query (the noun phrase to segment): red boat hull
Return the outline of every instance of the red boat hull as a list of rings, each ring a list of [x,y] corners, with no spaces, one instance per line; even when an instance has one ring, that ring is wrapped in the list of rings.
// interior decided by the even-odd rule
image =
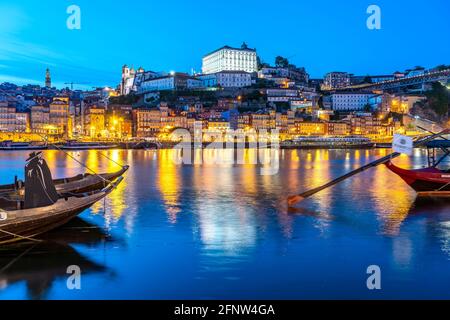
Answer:
[[[385,164],[391,171],[395,173],[399,176],[418,193],[435,192],[450,192],[450,172],[448,173],[442,171],[435,168],[428,168],[416,170],[408,170],[400,168],[396,166],[391,162]]]

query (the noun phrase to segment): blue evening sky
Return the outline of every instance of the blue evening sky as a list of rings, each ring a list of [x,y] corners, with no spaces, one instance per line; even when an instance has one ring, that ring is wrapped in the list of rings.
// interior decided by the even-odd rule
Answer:
[[[450,3],[446,0],[351,0],[343,1],[321,0],[316,1],[292,0],[276,1],[254,0],[229,0],[225,1],[199,0],[138,0],[128,1],[84,0],[30,0],[12,1],[0,0],[0,82],[7,81],[18,83],[38,83],[43,84],[45,69],[51,67],[54,84],[61,87],[66,82],[84,83],[84,87],[108,85],[116,85],[120,80],[121,65],[126,64],[156,71],[201,71],[201,56],[223,45],[240,46],[243,41],[256,48],[263,61],[272,63],[276,55],[288,56],[293,63],[305,67],[312,77],[322,77],[327,71],[346,71],[361,75],[390,73],[416,66],[433,67],[439,64],[450,64]],[[381,9],[382,30],[370,30],[366,27],[367,7],[376,3]],[[81,30],[70,30],[66,28],[67,6],[77,4],[81,9]]]

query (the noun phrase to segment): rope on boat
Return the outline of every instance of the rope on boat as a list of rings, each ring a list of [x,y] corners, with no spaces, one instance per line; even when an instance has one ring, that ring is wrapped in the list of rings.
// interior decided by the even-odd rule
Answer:
[[[36,239],[31,237],[24,236],[10,232],[6,231],[7,230],[0,229],[0,232],[2,232],[9,235],[23,239],[28,240],[35,242],[43,242],[43,240]]]
[[[100,175],[95,171],[87,166],[87,165],[78,160],[67,152],[56,145],[57,144],[50,143],[50,145],[51,145],[60,151],[61,151],[64,153],[79,164],[84,167],[98,177],[108,184],[112,183],[111,182]],[[49,144],[48,139],[44,136],[40,134],[37,134],[48,144]]]
[[[441,191],[447,187],[450,186],[450,182],[445,185],[434,191]]]
[[[110,157],[105,154],[101,152],[98,152],[107,159],[119,166],[123,168],[124,168],[124,165],[121,164],[116,161]]]
[[[69,153],[55,145],[52,146],[54,146],[60,151],[64,152],[64,153],[79,164],[84,167],[98,177],[108,184],[112,182],[108,180],[102,176],[92,169],[90,168],[85,164],[78,160],[73,156],[69,154]]]

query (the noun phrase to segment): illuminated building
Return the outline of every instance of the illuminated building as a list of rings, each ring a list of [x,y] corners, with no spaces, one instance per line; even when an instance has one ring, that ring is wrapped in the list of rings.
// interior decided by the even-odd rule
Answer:
[[[247,129],[251,127],[251,117],[250,113],[246,113],[244,114],[239,114],[237,117],[236,126],[237,127],[232,129],[239,129],[243,130]]]
[[[330,110],[325,110],[321,109],[323,110],[316,110],[314,114],[314,117],[317,119],[324,121],[329,121],[331,116],[335,115],[334,114],[334,111]]]
[[[26,112],[16,112],[16,117],[15,130],[13,131],[20,132],[30,132],[30,114]]]
[[[350,86],[351,80],[350,74],[345,72],[331,72],[327,74],[326,74],[324,78],[324,82],[322,86],[323,89],[335,89],[344,88]]]
[[[133,88],[136,72],[132,66],[131,70],[126,64],[122,68],[122,77],[120,87],[120,94],[122,95],[126,95],[130,93]]]
[[[361,135],[384,136],[388,135],[388,126],[382,124],[382,120],[379,118],[371,116],[350,116],[351,129],[351,133],[357,135]]]
[[[343,122],[331,121],[327,123],[327,131],[328,135],[337,136],[351,135],[351,126],[349,123]]]
[[[0,101],[0,131],[5,132],[15,132],[16,116],[16,111],[15,107],[13,107],[9,106],[7,102]]]
[[[250,49],[244,42],[241,48],[234,48],[227,46],[225,46],[210,53],[203,57],[202,66],[202,74],[212,74],[224,71],[244,71],[249,73],[258,72],[257,59],[257,54],[255,49]]]
[[[133,112],[133,136],[141,138],[146,137],[155,137],[160,131],[162,127],[162,112],[158,109],[134,109]]]
[[[284,68],[280,67],[263,67],[258,72],[258,78],[270,80],[276,83],[281,86],[286,87],[290,87],[289,83],[298,84],[307,84],[309,80],[309,75],[306,71],[305,68],[289,67]]]
[[[208,131],[213,132],[224,132],[230,129],[230,124],[228,120],[222,119],[216,118],[218,119],[210,119],[208,122]]]
[[[270,102],[288,102],[292,100],[297,100],[300,98],[299,91],[295,89],[272,88],[266,90],[267,100]]]
[[[132,137],[133,129],[133,124],[132,105],[120,105],[112,104],[108,106],[106,117],[106,127],[108,131],[116,137],[123,138],[127,138]]]
[[[295,123],[296,133],[299,135],[325,135],[327,132],[327,124],[322,122],[314,122],[296,121]]]
[[[165,76],[153,78],[143,81],[140,85],[140,91],[143,92],[161,91],[170,90],[183,90],[201,88],[202,84],[202,81],[196,78],[192,77],[187,74],[183,73],[172,73],[172,74]]]
[[[378,111],[384,114],[391,112],[402,114],[408,114],[412,107],[419,101],[426,100],[426,96],[416,95],[398,95],[385,93],[383,94],[375,95],[369,99],[369,103],[371,104],[373,109]]]
[[[48,133],[50,124],[50,111],[49,107],[45,106],[35,105],[30,108],[31,130],[33,133],[37,133],[42,134]]]
[[[92,106],[85,109],[84,118],[84,131],[85,136],[88,136],[92,138],[98,138],[103,137],[106,129],[105,124],[105,113],[106,113],[104,108],[95,106]]]
[[[262,130],[269,130],[276,129],[276,111],[272,110],[268,112],[259,112],[251,114],[251,127],[255,130],[257,131]]]
[[[248,87],[252,85],[252,77],[250,73],[242,71],[222,71],[216,73],[200,75],[199,78],[202,82],[202,87],[208,88],[209,87],[236,88]]]
[[[369,103],[369,99],[374,96],[372,93],[357,93],[348,92],[344,93],[335,93],[331,95],[332,109],[336,111],[360,111],[364,110]]]
[[[295,111],[289,110],[287,112],[281,113],[276,113],[276,128],[281,131],[279,132],[281,133],[285,133],[287,134],[293,132],[295,129]]]
[[[52,102],[49,106],[49,113],[50,125],[54,126],[58,134],[63,134],[67,136],[71,133],[70,130],[70,122],[69,117],[70,119],[69,106],[69,98],[65,97],[55,97]]]

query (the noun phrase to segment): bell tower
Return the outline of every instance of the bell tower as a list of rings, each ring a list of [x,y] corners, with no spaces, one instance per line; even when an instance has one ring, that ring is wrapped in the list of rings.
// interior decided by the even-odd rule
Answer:
[[[49,68],[47,68],[46,71],[45,83],[45,87],[50,88],[51,88],[51,76]]]

